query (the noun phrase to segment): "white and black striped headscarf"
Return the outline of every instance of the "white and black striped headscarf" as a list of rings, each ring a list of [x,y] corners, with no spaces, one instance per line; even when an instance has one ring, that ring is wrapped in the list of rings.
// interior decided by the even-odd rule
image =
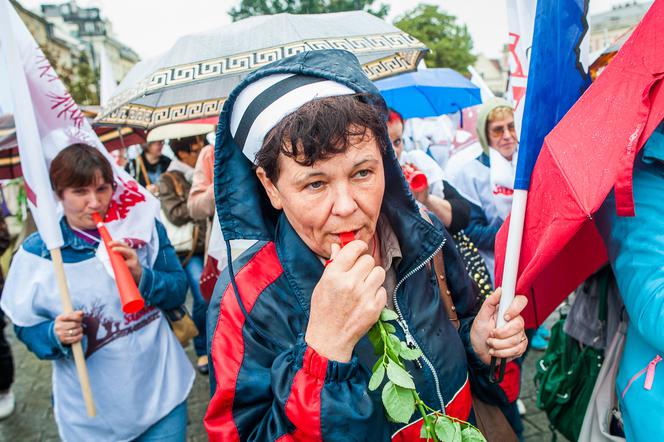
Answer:
[[[336,82],[319,77],[291,74],[276,74],[262,78],[251,84],[241,91],[233,105],[230,118],[230,132],[237,145],[241,148],[245,156],[254,164],[257,152],[261,149],[265,136],[273,128],[284,118],[298,109],[306,103],[315,99],[335,96],[350,95],[356,93],[351,88]]]

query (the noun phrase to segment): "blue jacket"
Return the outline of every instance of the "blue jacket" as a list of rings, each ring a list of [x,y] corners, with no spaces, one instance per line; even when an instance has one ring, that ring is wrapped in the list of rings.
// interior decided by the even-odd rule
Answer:
[[[346,51],[331,50],[307,52],[276,62],[250,75],[229,97],[220,116],[215,153],[215,196],[221,225],[225,239],[252,239],[260,241],[232,263],[238,295],[233,288],[228,273],[221,274],[207,312],[212,396],[204,421],[210,440],[290,440],[302,435],[306,440],[363,441],[411,440],[419,438],[421,420],[410,427],[388,422],[384,414],[379,389],[374,392],[367,390],[371,369],[377,358],[366,335],[357,345],[349,364],[328,360],[308,347],[303,337],[307,327],[311,294],[325,269],[319,259],[304,243],[283,214],[272,208],[249,162],[230,136],[228,125],[229,112],[240,90],[253,81],[274,73],[295,73],[332,79],[367,95],[364,99],[385,106],[377,90],[364,75],[355,57]],[[393,151],[390,146],[383,157],[386,186],[382,209],[399,239],[403,258],[397,270],[398,286],[392,295],[400,319],[397,333],[402,340],[410,339],[423,350],[424,356],[415,363],[406,363],[421,397],[430,406],[462,419],[473,419],[470,386],[487,379],[488,367],[477,358],[469,342],[469,332],[478,307],[478,289],[469,277],[450,237],[437,219],[432,225],[421,217]],[[441,247],[444,253],[447,276],[461,324],[458,332],[450,322],[441,303],[437,285],[426,265]]]
[[[159,254],[152,269],[144,267],[138,288],[147,305],[152,305],[162,309],[168,309],[177,307],[184,303],[187,290],[187,283],[186,276],[168,239],[163,225],[157,220],[156,225],[159,238]],[[40,359],[52,360],[71,356],[71,346],[63,346],[55,334],[54,329],[54,320],[48,320],[36,325],[28,327],[14,326],[15,332],[18,338]],[[71,229],[63,217],[60,223],[64,244],[61,248],[64,263],[76,263],[95,257],[97,244],[91,244],[78,237]],[[50,253],[37,231],[29,236],[22,245],[25,251],[46,258],[50,259]]]
[[[624,350],[617,378],[616,387],[628,441],[651,441],[659,438],[664,432],[664,363],[660,363],[664,353],[664,211],[661,206],[664,195],[664,122],[652,135],[635,161],[633,180],[633,188],[636,217],[617,217],[614,196],[610,195],[598,215],[597,222],[608,248],[609,256],[629,318],[629,323]]]

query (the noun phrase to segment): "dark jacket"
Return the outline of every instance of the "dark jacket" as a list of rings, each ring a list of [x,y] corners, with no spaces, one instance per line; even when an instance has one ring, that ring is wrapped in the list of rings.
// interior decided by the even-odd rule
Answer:
[[[229,112],[240,90],[251,82],[270,74],[288,72],[329,78],[368,95],[366,99],[385,106],[377,90],[364,75],[355,57],[346,51],[331,50],[307,52],[276,62],[250,75],[229,97],[220,116],[215,153],[215,191],[217,208],[225,240],[254,239],[260,241],[233,262],[238,293],[233,290],[228,271],[221,275],[208,309],[208,328],[212,397],[204,421],[210,440],[288,440],[302,435],[306,440],[365,441],[385,441],[406,440],[419,436],[421,421],[408,427],[387,422],[379,391],[369,392],[368,382],[376,357],[366,335],[357,345],[350,363],[326,360],[304,342],[312,291],[323,273],[323,264],[301,239],[283,214],[272,208],[249,162],[230,136],[228,125]],[[428,405],[461,419],[473,421],[470,386],[475,379],[487,377],[488,367],[477,358],[469,343],[469,333],[477,308],[477,288],[469,278],[449,235],[437,219],[434,226],[421,217],[391,146],[383,157],[386,187],[382,211],[398,237],[403,257],[397,270],[398,286],[392,296],[400,319],[397,333],[403,341],[408,335],[425,354],[417,363],[406,362],[421,397]],[[441,303],[437,286],[426,265],[441,247],[444,253],[446,271],[461,324],[458,332],[450,322]]]
[[[443,180],[444,186],[444,193],[445,199],[451,204],[452,217],[452,221],[450,225],[447,229],[451,234],[455,234],[467,227],[470,219],[471,205],[449,182]]]
[[[150,184],[157,185],[159,178],[162,173],[166,172],[170,164],[171,159],[164,155],[161,155],[158,162],[154,164],[149,163],[143,151],[140,155],[140,159],[141,159],[149,176]],[[147,181],[142,169],[139,164],[138,157],[128,163],[125,170],[133,176],[141,186],[147,187]]]

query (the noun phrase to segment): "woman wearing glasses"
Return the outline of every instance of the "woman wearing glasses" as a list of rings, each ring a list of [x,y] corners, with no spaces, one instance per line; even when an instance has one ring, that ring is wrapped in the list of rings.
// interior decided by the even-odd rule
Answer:
[[[494,255],[493,251],[496,234],[510,211],[513,191],[514,175],[517,161],[518,142],[515,130],[513,107],[507,100],[493,97],[480,108],[476,129],[483,150],[478,156],[461,167],[447,171],[449,181],[471,204],[469,225],[463,230],[478,248],[486,263],[493,281]]]

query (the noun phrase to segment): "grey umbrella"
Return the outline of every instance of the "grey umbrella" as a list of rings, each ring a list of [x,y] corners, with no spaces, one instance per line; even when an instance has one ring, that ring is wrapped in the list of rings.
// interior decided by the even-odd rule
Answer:
[[[334,48],[348,50],[357,56],[369,78],[374,80],[413,70],[428,49],[415,38],[365,11],[352,11],[327,14],[303,15],[282,14],[252,17],[209,31],[180,37],[170,50],[160,56],[139,62],[127,75],[94,122],[98,125],[129,126],[148,129],[167,124],[217,116],[227,96],[234,87],[253,70],[277,60],[303,51]]]

